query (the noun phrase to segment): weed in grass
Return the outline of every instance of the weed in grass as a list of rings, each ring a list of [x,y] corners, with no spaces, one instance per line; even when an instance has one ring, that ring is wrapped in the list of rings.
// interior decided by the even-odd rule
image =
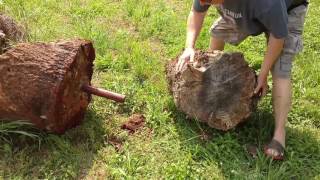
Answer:
[[[26,121],[11,121],[2,119],[2,121],[0,118],[0,141],[3,141],[7,143],[12,143],[13,139],[12,140],[13,136],[17,136],[21,135],[32,139],[38,139],[40,144],[40,133],[36,132],[35,127],[30,123]],[[31,131],[34,130],[34,132]]]

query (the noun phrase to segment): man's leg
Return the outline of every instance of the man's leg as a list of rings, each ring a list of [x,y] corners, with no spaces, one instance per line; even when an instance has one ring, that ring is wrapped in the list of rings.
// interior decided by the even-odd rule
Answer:
[[[273,107],[275,122],[275,128],[273,138],[279,142],[285,147],[285,127],[290,109],[291,108],[292,90],[291,79],[289,78],[282,78],[274,75],[272,76],[273,82],[272,96],[273,102]]]
[[[304,18],[308,7],[303,6],[299,6],[289,12],[288,25],[289,34],[285,40],[285,43],[283,51],[278,60],[274,65],[272,70],[273,88],[272,92],[273,104],[273,110],[275,121],[275,128],[273,138],[277,141],[285,148],[285,135],[286,137],[285,129],[286,121],[287,123],[288,114],[291,108],[292,91],[291,78],[291,73],[292,65],[295,55],[302,50],[302,39],[301,39],[303,28],[304,22]],[[276,156],[280,155],[276,149],[270,148],[266,150],[269,155]]]
[[[224,49],[225,43],[223,39],[220,39],[215,37],[211,37],[210,42],[210,50],[218,50],[223,51]]]
[[[226,21],[221,17],[215,21],[210,30],[211,38],[209,48],[211,50],[224,50],[225,43],[228,43],[233,45],[237,45],[241,43],[248,35],[239,31],[237,28],[236,24],[231,23],[233,22]]]
[[[291,108],[292,90],[291,79],[286,77],[279,77],[273,70],[272,74],[273,84],[272,95],[273,111],[275,122],[275,128],[274,130],[273,139],[280,143],[283,147],[284,149],[286,144],[285,145],[286,133],[285,128],[288,116],[288,114]],[[282,156],[278,149],[270,148],[268,148],[266,153],[274,157],[281,155]]]

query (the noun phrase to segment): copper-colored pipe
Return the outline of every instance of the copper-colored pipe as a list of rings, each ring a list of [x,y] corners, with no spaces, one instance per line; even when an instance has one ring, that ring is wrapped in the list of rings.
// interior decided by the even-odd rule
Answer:
[[[114,101],[123,103],[124,102],[126,97],[124,96],[126,95],[123,95],[109,91],[99,88],[93,87],[89,85],[83,85],[82,88],[83,91],[88,93],[93,94],[97,96],[104,97],[108,99],[114,100]]]

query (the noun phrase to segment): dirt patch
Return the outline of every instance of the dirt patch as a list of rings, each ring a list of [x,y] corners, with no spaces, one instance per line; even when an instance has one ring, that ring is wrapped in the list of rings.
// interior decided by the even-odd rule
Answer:
[[[142,128],[145,124],[145,119],[144,115],[139,114],[135,114],[131,116],[128,121],[123,124],[122,123],[121,129],[128,130],[130,134],[131,134],[135,133],[138,129]]]
[[[115,136],[111,136],[108,140],[108,143],[112,145],[116,150],[118,152],[122,150],[123,146],[123,140]]]
[[[247,144],[249,145],[246,145],[246,150],[251,157],[256,158],[257,158],[258,154],[258,150],[257,146],[251,144]]]
[[[203,142],[207,142],[213,139],[213,136],[207,132],[202,130],[200,133],[200,138]]]

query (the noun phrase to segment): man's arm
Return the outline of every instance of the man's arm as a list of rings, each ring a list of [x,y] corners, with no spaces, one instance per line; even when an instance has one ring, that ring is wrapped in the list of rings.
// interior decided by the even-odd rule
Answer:
[[[206,11],[204,12],[197,12],[193,7],[188,17],[187,24],[187,34],[185,46],[185,49],[183,53],[180,57],[177,66],[177,70],[181,70],[184,64],[189,60],[192,62],[193,62],[194,56],[194,50],[196,41],[199,34],[201,30],[205,16],[206,16]]]
[[[185,48],[194,48],[196,40],[201,30],[206,13],[207,12],[198,12],[193,9],[192,9],[188,17],[187,26],[187,37],[186,41]]]
[[[267,91],[267,79],[269,72],[271,69],[273,65],[280,55],[283,49],[284,43],[284,39],[279,39],[274,37],[274,35],[270,33],[270,35],[266,52],[263,63],[262,62],[261,70],[259,74],[258,80],[258,84],[254,92],[256,94],[260,92],[263,93],[260,95],[265,95]]]

